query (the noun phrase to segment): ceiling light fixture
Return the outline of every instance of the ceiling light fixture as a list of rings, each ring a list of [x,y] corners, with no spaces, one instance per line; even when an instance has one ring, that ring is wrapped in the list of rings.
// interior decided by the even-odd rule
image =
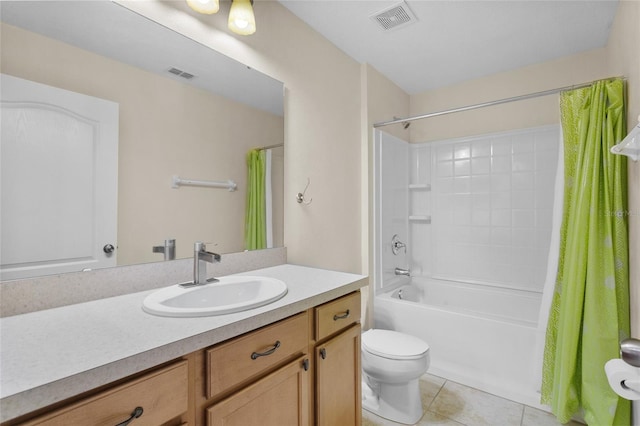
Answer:
[[[256,32],[256,24],[252,6],[253,4],[253,0],[233,0],[229,16],[228,25],[229,29],[235,33],[242,35],[250,35]]]
[[[232,0],[231,8],[229,13],[228,24],[228,28],[234,33],[242,35],[250,35],[256,32],[256,26],[255,17],[252,6],[254,2],[253,0]],[[187,4],[195,11],[204,14],[213,14],[219,12],[219,0],[186,0]]]
[[[186,0],[187,4],[194,10],[200,13],[205,14],[216,14],[219,10],[219,0]]]

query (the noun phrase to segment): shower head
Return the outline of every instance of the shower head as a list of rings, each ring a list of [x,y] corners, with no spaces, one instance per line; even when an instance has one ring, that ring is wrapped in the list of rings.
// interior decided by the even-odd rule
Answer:
[[[403,127],[403,129],[408,129],[411,124],[411,122],[407,121],[402,121],[401,123]],[[394,116],[394,120],[398,120],[401,118]]]

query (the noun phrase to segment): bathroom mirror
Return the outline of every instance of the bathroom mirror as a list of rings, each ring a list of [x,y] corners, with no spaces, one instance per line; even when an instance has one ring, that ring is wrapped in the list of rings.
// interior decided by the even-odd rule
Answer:
[[[283,197],[284,153],[283,84],[244,65],[113,2],[112,1],[0,1],[1,38],[1,73],[115,103],[118,107],[117,239],[114,243],[116,266],[163,260],[163,253],[153,253],[152,247],[162,245],[166,239],[176,239],[176,258],[192,257],[194,241],[203,241],[212,252],[225,253],[244,251],[244,232],[247,166],[245,153],[254,148],[269,147],[272,194],[272,247],[283,246]],[[192,186],[172,187],[173,176],[189,180],[235,182],[237,190]],[[100,247],[112,242],[99,240]],[[32,165],[26,157],[24,168]]]

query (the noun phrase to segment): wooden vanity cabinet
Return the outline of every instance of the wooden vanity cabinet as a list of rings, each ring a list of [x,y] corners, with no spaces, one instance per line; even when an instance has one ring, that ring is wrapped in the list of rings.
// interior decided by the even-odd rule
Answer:
[[[341,426],[359,426],[361,422],[360,341],[360,292],[355,292],[304,312],[206,350],[206,400],[199,403],[205,413],[203,420],[207,426],[246,426],[251,425],[276,426],[314,425]],[[249,354],[264,354],[254,359]]]
[[[282,365],[287,361],[306,354],[309,340],[308,321],[308,313],[304,312],[288,318],[220,344],[206,350],[206,396],[208,400],[229,393],[228,391],[236,389],[252,381],[256,378]]]
[[[131,422],[132,426],[180,426],[188,424],[188,402],[189,396],[188,373],[188,363],[185,359],[150,372],[109,389],[65,406],[27,422],[18,424],[30,426],[86,426],[90,425],[99,426],[112,426],[120,424],[130,418],[136,409],[140,415]]]
[[[7,422],[1,426],[25,425],[30,426],[115,426],[127,421],[137,407],[143,407],[142,415],[130,422],[130,426],[302,426],[313,425],[348,426],[361,424],[360,358],[360,291],[353,293],[229,340],[187,355],[178,360],[60,403],[51,409],[44,409],[21,418]]]
[[[361,425],[361,350],[360,341],[361,329],[360,320],[361,316],[360,293],[356,292],[315,308],[314,307],[315,325],[315,344],[314,348],[315,370],[315,425],[320,426],[349,425]]]
[[[309,311],[296,315],[214,346],[204,351],[205,375],[204,391],[205,399],[200,401],[198,405],[205,415],[199,419],[197,424],[228,426],[265,425],[309,425],[309,386],[312,376],[307,352],[310,338],[309,321]]]

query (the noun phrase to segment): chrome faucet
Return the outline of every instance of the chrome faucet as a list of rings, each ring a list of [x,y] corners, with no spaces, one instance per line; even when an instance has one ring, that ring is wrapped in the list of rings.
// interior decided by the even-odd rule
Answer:
[[[165,261],[171,260],[175,260],[175,251],[176,247],[175,243],[175,239],[166,239],[163,246],[152,246],[152,253],[163,253]]]
[[[193,282],[181,284],[185,287],[205,284],[208,283],[216,282],[219,281],[215,278],[206,279],[206,262],[211,263],[220,262],[221,256],[218,254],[206,251],[206,245],[202,242],[196,242],[194,245],[194,277]]]
[[[395,275],[400,275],[409,276],[410,278],[410,273],[411,273],[410,269],[404,269],[396,267],[395,270]]]

